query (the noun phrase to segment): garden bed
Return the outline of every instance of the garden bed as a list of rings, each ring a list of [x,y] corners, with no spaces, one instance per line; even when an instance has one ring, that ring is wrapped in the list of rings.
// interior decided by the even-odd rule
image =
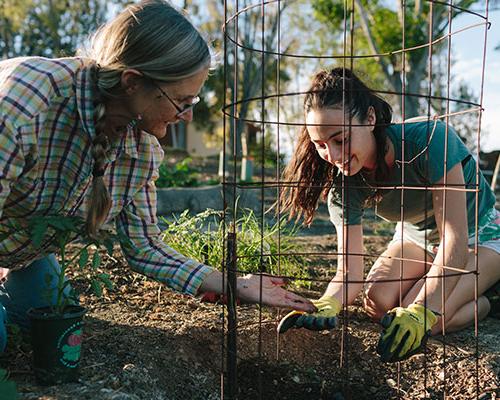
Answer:
[[[30,364],[31,348],[20,336],[11,337],[7,353],[1,357],[1,366],[8,369],[13,380],[17,382],[22,399],[55,399],[152,400],[156,399],[183,400],[207,400],[220,398],[220,374],[223,362],[224,333],[221,319],[223,307],[201,302],[196,299],[171,292],[159,284],[130,271],[122,258],[106,258],[102,268],[111,273],[116,289],[106,293],[102,301],[83,295],[82,302],[89,310],[85,332],[81,379],[79,383],[48,387],[36,386]],[[274,310],[242,305],[238,310],[238,380],[241,399],[310,400],[323,399],[442,399],[445,387],[450,399],[476,399],[476,386],[481,399],[493,399],[498,394],[500,362],[498,343],[500,320],[489,318],[479,324],[479,359],[476,370],[474,334],[472,329],[446,336],[446,348],[438,339],[430,339],[427,356],[418,356],[401,364],[399,394],[397,390],[398,375],[397,364],[382,364],[374,350],[380,327],[371,322],[361,310],[359,300],[350,310],[348,324],[345,328],[348,341],[343,343],[341,328],[324,334],[295,329],[278,338],[275,331],[280,315]],[[297,237],[298,241],[313,243],[315,251],[334,251],[335,236],[331,235]],[[329,259],[309,259],[314,275],[326,279],[330,274]],[[379,251],[388,239],[372,236],[367,239],[368,251]],[[299,290],[306,296],[317,297],[325,284],[320,282],[310,288]],[[447,363],[443,364],[443,351],[446,351]],[[341,354],[344,366],[340,368]]]

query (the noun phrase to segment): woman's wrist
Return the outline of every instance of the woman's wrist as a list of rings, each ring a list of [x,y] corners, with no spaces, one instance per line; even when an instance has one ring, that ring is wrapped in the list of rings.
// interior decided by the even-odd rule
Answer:
[[[219,270],[214,270],[213,272],[206,276],[199,288],[199,293],[209,292],[213,292],[219,294],[226,294],[228,282],[227,274],[225,277]],[[244,277],[236,277],[236,289],[237,295],[242,291],[248,289],[248,284],[247,280],[244,275]]]
[[[227,278],[223,280],[223,274],[219,271],[215,270],[206,276],[199,288],[199,293],[210,292],[214,292],[219,294],[223,294],[224,290],[223,283],[227,283]]]

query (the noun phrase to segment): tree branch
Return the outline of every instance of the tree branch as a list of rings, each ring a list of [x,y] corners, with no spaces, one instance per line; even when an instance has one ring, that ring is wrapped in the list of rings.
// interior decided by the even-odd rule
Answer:
[[[367,11],[363,6],[360,0],[355,0],[356,6],[359,12],[361,22],[361,26],[366,38],[369,45],[370,49],[373,54],[380,54],[380,51],[373,37],[370,27],[368,19],[369,18],[373,21],[373,17]],[[382,57],[377,57],[377,61],[379,61],[381,67],[386,77],[393,87],[396,92],[400,92],[401,88],[401,80],[398,75],[392,74],[390,73],[388,64]]]

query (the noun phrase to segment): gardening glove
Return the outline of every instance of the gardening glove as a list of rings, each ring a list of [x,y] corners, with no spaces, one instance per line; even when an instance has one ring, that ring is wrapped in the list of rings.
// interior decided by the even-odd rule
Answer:
[[[381,320],[381,323],[384,328],[380,336],[376,351],[384,362],[395,362],[404,360],[421,351],[425,345],[432,328],[437,323],[437,317],[435,313],[420,304],[411,304],[407,308],[401,307],[394,308],[384,315]]]
[[[341,309],[341,303],[334,297],[328,296],[324,296],[319,299],[311,301],[317,309],[317,311],[313,313],[307,313],[295,310],[287,314],[280,322],[277,329],[278,333],[283,333],[292,328],[304,328],[316,331],[333,329],[337,324],[337,316]]]

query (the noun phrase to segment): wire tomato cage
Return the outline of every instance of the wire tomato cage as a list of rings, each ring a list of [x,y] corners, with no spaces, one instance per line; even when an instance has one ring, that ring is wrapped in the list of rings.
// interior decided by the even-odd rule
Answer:
[[[324,190],[312,182],[283,180],[283,172],[305,121],[303,105],[311,75],[321,68],[342,67],[351,69],[394,107],[393,122],[402,123],[402,148],[413,145],[405,140],[405,127],[416,114],[429,123],[425,135],[427,145],[413,158],[405,160],[405,150],[397,161],[400,181],[371,185],[374,191],[400,190],[400,222],[411,220],[405,205],[414,191],[426,191],[425,220],[432,217],[432,193],[443,191],[443,221],[449,212],[446,198],[456,190],[479,197],[479,159],[486,50],[489,26],[488,4],[469,1],[400,1],[387,8],[383,18],[375,9],[384,5],[355,0],[323,2],[224,0],[224,35],[223,170],[225,246],[223,283],[229,294],[224,310],[221,358],[221,392],[224,399],[269,398],[381,398],[438,398],[461,399],[478,398],[497,389],[484,385],[485,367],[480,361],[478,302],[478,240],[470,247],[474,253],[474,268],[443,265],[439,276],[425,276],[425,272],[433,263],[433,257],[426,251],[423,260],[405,252],[404,245],[397,256],[384,254],[394,227],[365,209],[365,247],[360,251],[342,251],[335,248],[336,234],[325,213],[326,205],[321,201],[312,226],[323,236],[332,240],[332,245],[318,245],[306,230],[297,249],[289,245],[283,250],[284,233],[291,225],[281,207],[284,188],[304,186]],[[442,311],[446,315],[444,291],[447,277],[468,277],[474,281],[474,326],[466,332],[470,338],[466,346],[448,333],[443,321],[440,335],[432,336],[422,354],[408,361],[389,364],[380,362],[375,349],[381,327],[363,312],[363,289],[352,307],[343,307],[338,328],[323,333],[293,330],[281,336],[276,333],[276,325],[286,312],[251,306],[237,307],[236,278],[247,272],[239,267],[248,259],[254,260],[259,272],[284,276],[291,282],[305,282],[305,286],[295,290],[306,297],[319,298],[337,269],[341,271],[347,299],[352,285],[399,284],[399,304],[403,303],[408,284],[418,279],[404,275],[406,266],[417,261],[422,265],[422,283],[425,287],[430,279],[442,279]],[[433,138],[437,120],[446,123],[442,165],[445,171],[448,158],[448,125],[468,128],[468,147],[474,152],[476,175],[474,184],[460,185],[447,182],[446,173],[440,185],[413,185],[405,182],[408,166],[417,160],[429,166],[428,147]],[[451,44],[468,40],[474,34],[482,38],[475,46],[480,60],[478,85],[470,97],[454,91],[458,78]],[[254,252],[243,252],[238,245],[238,237],[245,234],[237,222],[244,211],[243,198],[253,200],[251,213],[259,220],[259,233],[254,235]],[[399,271],[396,278],[375,280],[367,276],[368,269],[376,261],[389,263]],[[290,276],[282,267],[284,257],[299,257],[310,265],[309,276]],[[336,187],[341,189],[342,216],[349,212],[351,187],[343,174]],[[354,257],[362,257],[365,263],[365,276],[360,281],[349,277],[349,264]],[[275,246],[270,246],[265,227],[273,220],[278,228],[273,234]],[[349,132],[357,125],[344,117],[343,129]],[[474,237],[478,237],[478,209],[476,205]],[[380,41],[392,29],[392,41]],[[445,242],[447,231],[443,224],[441,240]],[[403,243],[406,234],[402,228],[398,233]],[[343,248],[351,248],[346,235]],[[466,22],[457,23],[460,15]]]

